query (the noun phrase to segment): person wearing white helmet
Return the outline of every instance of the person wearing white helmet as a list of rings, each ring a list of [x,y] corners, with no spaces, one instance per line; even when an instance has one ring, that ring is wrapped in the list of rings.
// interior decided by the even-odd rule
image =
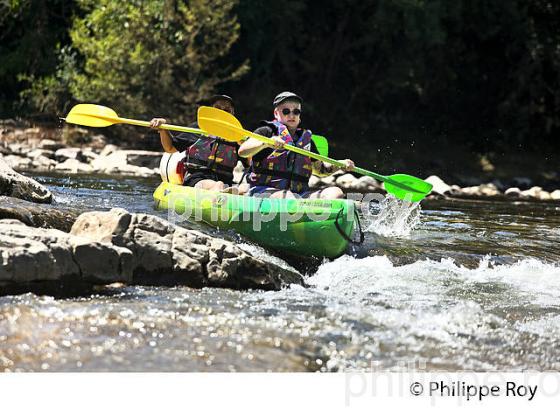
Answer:
[[[241,144],[238,151],[240,157],[252,159],[251,171],[247,179],[250,185],[249,195],[257,195],[275,198],[292,198],[296,197],[334,199],[344,197],[343,191],[337,187],[330,187],[319,190],[311,191],[309,187],[309,179],[314,171],[321,175],[327,175],[339,169],[331,165],[284,149],[284,145],[293,145],[316,153],[318,152],[312,139],[312,132],[307,129],[300,128],[303,99],[294,93],[286,91],[279,94],[273,99],[273,110],[274,120],[261,122],[262,126],[253,132],[271,138],[274,144],[273,146],[255,139],[250,138]],[[354,167],[354,163],[348,159],[343,161],[346,165],[344,169],[351,171]]]

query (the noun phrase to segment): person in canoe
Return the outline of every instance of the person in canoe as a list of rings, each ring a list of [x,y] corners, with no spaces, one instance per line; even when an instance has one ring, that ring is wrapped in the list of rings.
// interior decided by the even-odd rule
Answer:
[[[321,176],[329,175],[339,169],[329,164],[283,149],[284,145],[289,144],[318,153],[312,138],[312,131],[305,129],[299,128],[301,120],[301,108],[303,99],[292,92],[282,92],[275,97],[273,101],[274,121],[262,121],[262,126],[253,132],[270,138],[274,141],[274,147],[251,137],[241,144],[238,151],[240,157],[252,159],[251,171],[247,178],[250,185],[248,195],[260,195],[275,198],[291,198],[295,197],[332,199],[341,198],[345,195],[339,187],[330,187],[320,190],[310,191],[308,183],[313,172]],[[345,169],[351,171],[354,167],[354,163],[348,159],[343,161],[346,165]]]
[[[238,153],[239,143],[228,141],[211,136],[204,136],[188,133],[182,133],[175,136],[170,134],[167,130],[158,129],[163,149],[168,153],[181,152],[185,151],[186,155],[184,160],[185,170],[183,185],[207,190],[222,191],[228,186],[233,186],[233,171],[239,159]],[[234,114],[234,104],[232,98],[226,95],[215,95],[206,102],[213,107]],[[165,118],[153,118],[150,122],[150,126],[155,129],[167,122]],[[196,122],[190,125],[191,128],[200,128]]]

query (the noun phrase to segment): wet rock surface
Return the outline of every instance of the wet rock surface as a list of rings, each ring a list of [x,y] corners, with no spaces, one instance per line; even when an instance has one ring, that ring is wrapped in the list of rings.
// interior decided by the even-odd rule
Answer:
[[[57,288],[62,292],[81,293],[94,284],[101,284],[111,282],[129,282],[133,276],[129,265],[131,251],[107,244],[93,241],[54,229],[35,228],[27,226],[19,220],[0,220],[0,295],[25,291],[49,292]]]

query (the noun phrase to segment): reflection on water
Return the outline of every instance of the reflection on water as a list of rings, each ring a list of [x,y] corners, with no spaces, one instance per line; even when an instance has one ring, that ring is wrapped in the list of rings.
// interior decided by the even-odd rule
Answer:
[[[0,298],[0,369],[7,371],[118,370],[198,371],[334,371],[371,368],[373,361],[378,368],[394,369],[413,361],[430,370],[560,370],[560,213],[557,205],[464,201],[424,201],[420,207],[405,211],[408,223],[396,217],[395,209],[378,208],[377,221],[370,220],[366,244],[354,255],[323,262],[315,274],[307,278],[307,287],[293,286],[277,292],[151,287],[110,288],[88,298],[57,299],[29,294]],[[41,182],[50,185],[60,206],[76,206],[88,209],[106,209],[118,206],[137,212],[159,213],[152,209],[151,194],[158,181],[42,176]],[[272,258],[264,249],[242,244],[262,258]]]

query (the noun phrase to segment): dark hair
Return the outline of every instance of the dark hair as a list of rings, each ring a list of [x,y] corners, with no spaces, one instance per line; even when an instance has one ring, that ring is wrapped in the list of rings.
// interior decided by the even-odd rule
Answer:
[[[234,103],[232,98],[226,95],[214,95],[208,99],[208,104],[212,105],[216,103],[218,101],[225,101],[229,102],[233,107],[234,105]]]

